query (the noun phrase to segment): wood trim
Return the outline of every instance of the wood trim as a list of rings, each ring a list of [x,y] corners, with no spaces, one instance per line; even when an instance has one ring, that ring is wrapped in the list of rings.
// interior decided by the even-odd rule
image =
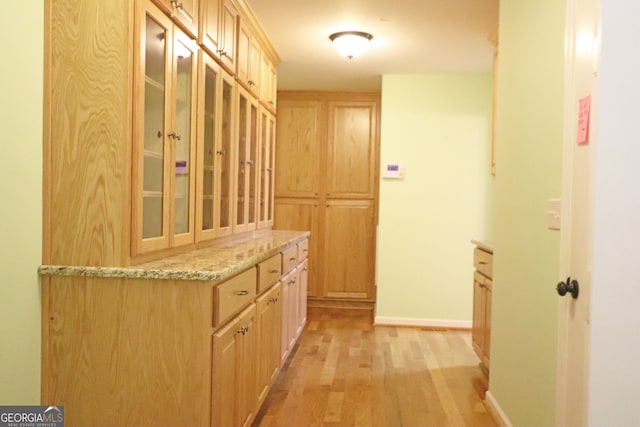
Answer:
[[[51,208],[51,194],[52,190],[51,185],[51,162],[52,126],[51,122],[52,112],[52,101],[51,96],[53,87],[52,80],[52,40],[53,36],[52,31],[53,26],[52,19],[52,4],[54,0],[45,1],[44,16],[44,48],[43,67],[45,71],[43,75],[43,157],[42,166],[43,170],[42,179],[42,208],[43,212],[42,223],[42,264],[51,264],[51,223],[52,219]]]
[[[48,367],[51,365],[51,358],[49,346],[50,340],[49,321],[50,323],[50,299],[51,277],[41,276],[41,368],[40,377],[41,381],[40,388],[40,404],[45,406],[53,402],[48,401],[49,391],[49,374]]]

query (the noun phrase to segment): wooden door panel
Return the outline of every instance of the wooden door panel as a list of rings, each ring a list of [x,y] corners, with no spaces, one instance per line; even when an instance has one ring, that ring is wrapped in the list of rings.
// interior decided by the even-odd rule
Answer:
[[[325,296],[331,298],[362,299],[374,299],[375,237],[375,207],[372,201],[364,200],[362,201],[334,201],[327,203],[325,217],[324,267],[323,284]]]
[[[278,110],[276,164],[278,171],[275,177],[275,192],[277,197],[318,197],[320,190],[320,184],[321,128],[321,103],[312,101],[300,101],[280,100]]]
[[[376,154],[376,114],[376,104],[372,102],[331,102],[329,106],[329,129],[327,161],[327,184],[326,197],[373,198],[375,194],[375,179],[377,174],[375,166]]]

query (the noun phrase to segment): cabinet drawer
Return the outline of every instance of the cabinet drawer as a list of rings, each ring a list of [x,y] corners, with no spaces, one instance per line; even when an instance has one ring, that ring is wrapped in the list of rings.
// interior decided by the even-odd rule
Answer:
[[[276,283],[282,274],[282,254],[278,254],[262,262],[258,266],[258,293],[260,293]]]
[[[222,283],[215,287],[214,296],[214,317],[213,322],[215,327],[221,325],[233,315],[251,303],[254,299],[256,295],[256,279],[257,275],[255,267],[250,269]]]
[[[477,248],[474,251],[474,265],[475,269],[491,279],[492,277],[492,258],[493,254],[490,253]]]
[[[297,244],[287,249],[282,252],[282,274],[286,273],[292,269],[297,265],[298,261],[298,249]]]
[[[308,239],[305,239],[305,240],[298,243],[297,245],[298,251],[297,249],[297,254],[298,262],[300,262],[307,258],[308,254],[308,251],[309,243]]]

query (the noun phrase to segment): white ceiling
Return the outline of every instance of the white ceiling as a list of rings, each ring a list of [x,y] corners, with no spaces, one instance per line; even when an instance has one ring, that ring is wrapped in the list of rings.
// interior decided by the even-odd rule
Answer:
[[[278,68],[278,89],[283,90],[328,90],[353,91],[380,90],[381,74],[448,73],[484,72],[492,69],[493,48],[487,39],[488,34],[498,27],[498,0],[247,0],[282,60]],[[347,30],[364,31],[373,34],[370,48],[361,56],[352,60],[339,56],[329,40],[329,34]]]

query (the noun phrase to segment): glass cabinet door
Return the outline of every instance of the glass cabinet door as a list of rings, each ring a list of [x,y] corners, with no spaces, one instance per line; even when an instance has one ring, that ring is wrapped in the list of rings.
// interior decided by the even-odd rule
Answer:
[[[201,53],[204,78],[200,80],[204,99],[200,101],[202,119],[202,147],[199,153],[201,165],[200,173],[202,181],[200,197],[200,214],[201,220],[200,229],[206,237],[206,232],[214,230],[217,219],[215,211],[215,198],[217,194],[216,185],[217,181],[216,177],[215,158],[217,131],[217,104],[219,73],[217,66],[209,57]]]
[[[273,225],[273,206],[274,184],[273,174],[274,166],[275,152],[274,154],[275,122],[274,117],[263,107],[260,116],[260,138],[259,142],[260,164],[259,182],[258,219],[258,227],[263,228]]]
[[[195,180],[192,170],[195,159],[195,120],[196,59],[197,45],[172,23],[171,19],[152,3],[146,3],[140,18],[139,49],[136,58],[136,73],[134,112],[134,167],[132,176],[134,208],[132,256],[193,242],[193,224]]]
[[[143,40],[144,51],[139,53],[139,66],[140,74],[138,88],[141,100],[137,112],[139,120],[136,142],[138,149],[137,163],[138,167],[135,182],[138,202],[136,212],[137,223],[135,253],[167,247],[169,232],[166,220],[169,216],[169,186],[166,168],[170,154],[166,139],[167,119],[166,101],[170,91],[168,80],[170,65],[168,58],[168,43],[171,39],[171,22],[159,12],[154,14],[148,11],[144,17],[144,29],[140,36]]]
[[[268,127],[267,114],[263,109],[260,116],[260,169],[259,192],[258,221],[259,227],[263,227],[265,222],[267,221],[267,212],[269,208],[269,178],[267,170],[269,163],[268,153],[269,155],[267,135]]]
[[[243,89],[239,89],[238,122],[238,132],[236,152],[236,190],[235,231],[241,232],[250,229],[255,229],[256,221],[257,195],[257,144],[259,119],[258,114],[258,105],[250,95]]]
[[[173,230],[174,246],[191,243],[193,239],[194,185],[194,176],[192,172],[195,158],[195,154],[193,149],[195,140],[195,102],[197,51],[193,41],[176,28],[173,43],[173,88],[174,98],[172,102],[172,127],[168,135],[173,147]]]
[[[233,137],[235,82],[232,77],[223,72],[221,104],[221,130],[220,145],[216,153],[217,155],[220,185],[219,235],[223,235],[230,234],[232,222],[231,216],[232,210],[232,201],[233,181],[231,156],[232,152],[232,143]]]
[[[248,109],[249,107],[247,97],[241,92],[239,96],[238,117],[238,140],[237,151],[236,196],[236,228],[241,229],[246,223],[246,213],[245,204],[247,173],[247,166],[246,162],[247,154],[247,142],[249,131],[247,126],[249,113]]]

